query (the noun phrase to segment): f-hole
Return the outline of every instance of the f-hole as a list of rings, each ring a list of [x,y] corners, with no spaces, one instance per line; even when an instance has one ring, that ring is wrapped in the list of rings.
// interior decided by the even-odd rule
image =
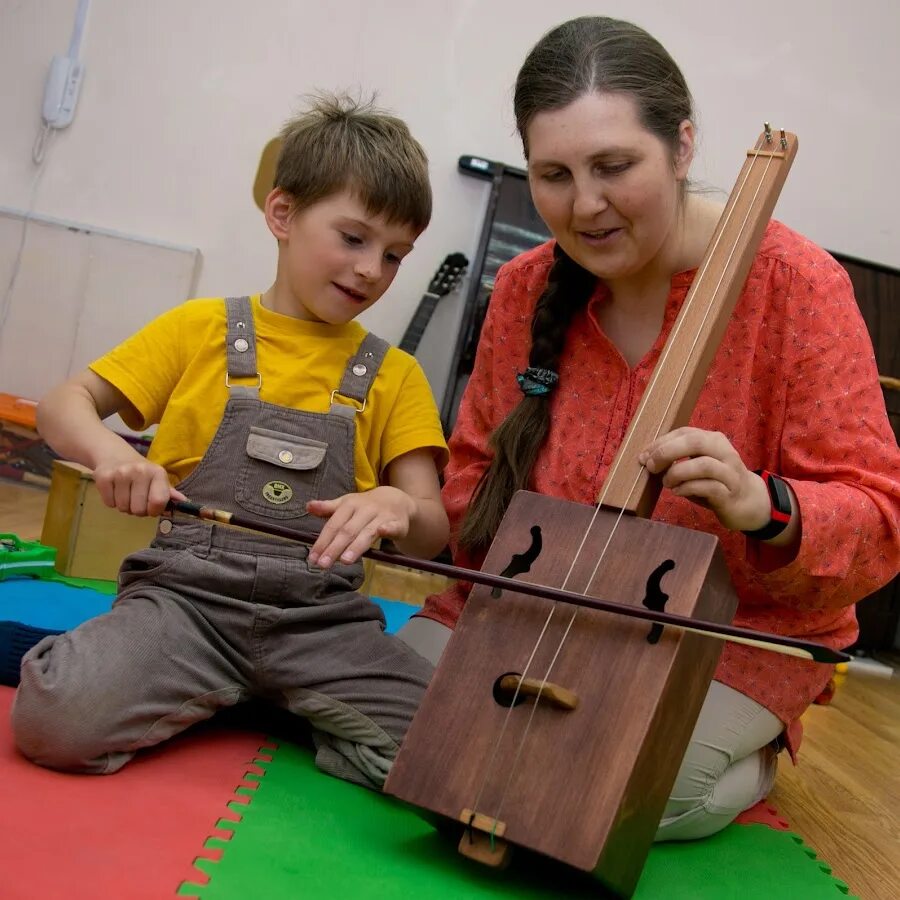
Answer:
[[[647,609],[659,612],[664,611],[665,605],[670,596],[661,589],[661,581],[664,575],[676,567],[673,560],[667,559],[656,568],[650,575],[647,580],[645,597],[642,602]],[[663,632],[663,625],[659,623],[653,623],[646,639],[649,644],[657,644]]]
[[[535,525],[531,527],[530,531],[532,539],[531,545],[524,553],[514,554],[506,568],[500,573],[502,577],[513,578],[517,575],[529,572],[532,564],[540,554],[542,549],[542,535],[540,526]],[[492,588],[491,596],[498,599],[501,595],[501,588]]]

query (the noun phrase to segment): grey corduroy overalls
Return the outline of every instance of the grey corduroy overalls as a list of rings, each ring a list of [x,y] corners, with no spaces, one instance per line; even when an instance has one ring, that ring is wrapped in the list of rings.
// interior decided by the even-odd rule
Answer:
[[[338,565],[327,571],[308,567],[306,546],[253,532],[176,516],[162,518],[152,546],[125,559],[119,575],[119,593],[112,610],[63,635],[46,637],[25,656],[12,724],[19,748],[37,763],[60,769],[98,773],[117,771],[139,749],[155,745],[221,709],[252,697],[263,697],[310,721],[318,766],[332,775],[380,788],[429,680],[433,666],[396,637],[385,634],[382,610],[357,591],[363,580],[362,564]],[[329,413],[310,413],[260,401],[252,314],[248,298],[229,298],[227,340],[229,397],[220,426],[198,467],[177,487],[195,503],[242,512],[244,517],[280,522],[309,531],[320,531],[323,521],[305,514],[307,500],[333,498],[356,490],[353,462],[355,419],[388,347],[381,339],[368,334],[333,393]],[[252,388],[231,384],[236,378],[256,378]],[[337,395],[356,401],[355,405],[335,400]]]

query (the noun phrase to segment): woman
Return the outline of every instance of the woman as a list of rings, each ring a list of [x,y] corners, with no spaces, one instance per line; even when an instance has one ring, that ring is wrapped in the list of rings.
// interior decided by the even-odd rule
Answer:
[[[452,523],[455,562],[478,569],[514,490],[526,488],[570,500],[594,503],[722,212],[722,206],[687,190],[696,137],[690,93],[677,66],[662,46],[643,30],[624,21],[585,17],[566,22],[543,37],[528,55],[516,79],[515,112],[535,205],[554,239],[514,259],[498,273],[475,364],[457,419],[443,496]],[[749,628],[810,638],[835,648],[851,645],[858,632],[852,604],[887,582],[900,569],[900,454],[887,420],[871,346],[846,274],[827,253],[777,221],[769,224],[688,426],[662,436],[638,458],[665,486],[653,518],[718,536],[740,601],[735,623]],[[657,839],[692,839],[718,831],[767,794],[774,780],[777,748],[797,749],[801,733],[799,717],[827,683],[832,667],[727,643],[657,834]],[[429,599],[403,635],[425,655],[437,660],[471,587],[460,584]]]

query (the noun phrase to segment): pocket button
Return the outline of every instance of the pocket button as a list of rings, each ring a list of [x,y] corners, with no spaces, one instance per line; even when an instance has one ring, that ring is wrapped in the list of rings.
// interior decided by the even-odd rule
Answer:
[[[278,457],[281,462],[287,464],[293,461],[294,457],[292,452],[288,450],[283,450],[279,452]]]

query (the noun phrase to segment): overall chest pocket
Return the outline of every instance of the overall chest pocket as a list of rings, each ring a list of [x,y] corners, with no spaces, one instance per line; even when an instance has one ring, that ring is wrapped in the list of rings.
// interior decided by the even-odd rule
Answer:
[[[306,502],[316,499],[325,473],[328,443],[263,428],[251,426],[246,445],[246,452],[235,486],[235,500],[242,508],[274,518],[294,518],[306,515]]]

